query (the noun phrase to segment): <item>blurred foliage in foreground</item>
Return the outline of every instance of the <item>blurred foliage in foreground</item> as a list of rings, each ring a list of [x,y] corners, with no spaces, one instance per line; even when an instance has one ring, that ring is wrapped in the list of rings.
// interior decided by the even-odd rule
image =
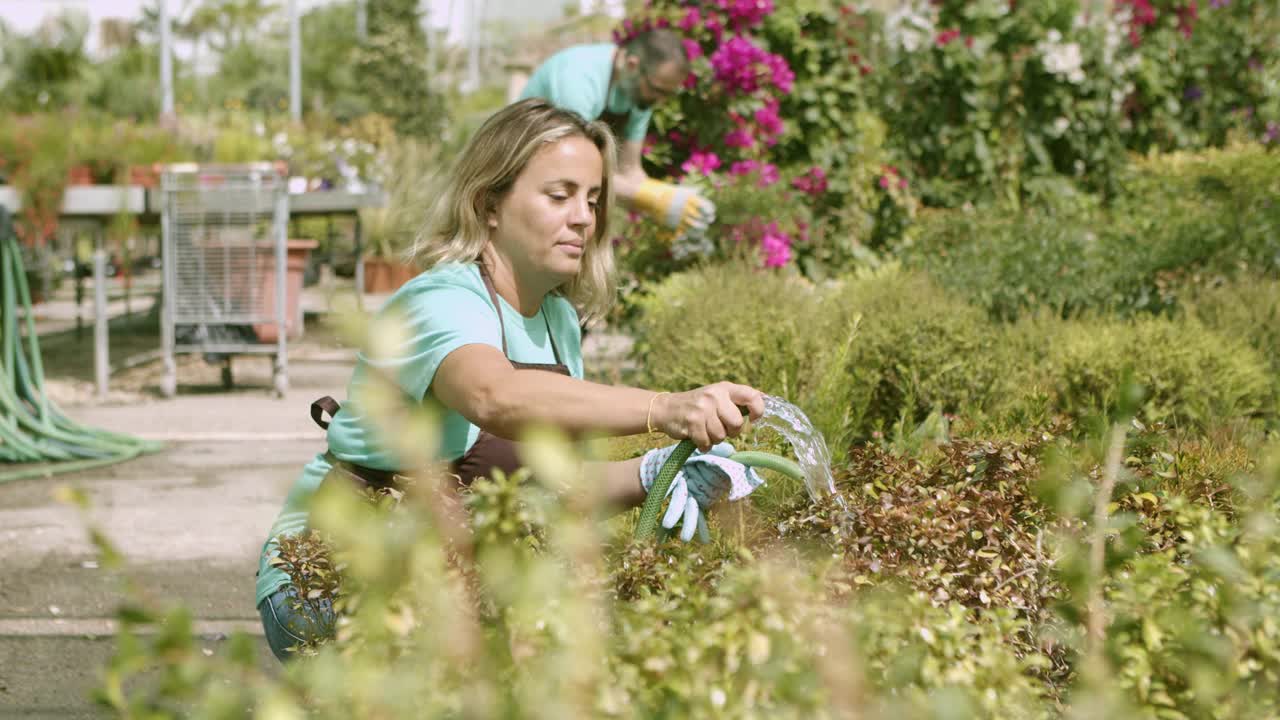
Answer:
[[[629,514],[609,519],[598,505],[576,448],[550,434],[530,438],[528,460],[533,472],[479,482],[466,497],[467,528],[429,499],[438,474],[427,474],[402,497],[365,498],[335,488],[316,496],[312,532],[286,546],[303,597],[336,599],[342,608],[336,640],[310,649],[283,670],[260,667],[259,639],[238,635],[211,657],[194,641],[189,610],[148,605],[139,593],[121,610],[117,652],[105,674],[99,700],[121,717],[888,717],[1272,717],[1280,708],[1280,535],[1276,531],[1280,478],[1277,449],[1247,430],[1196,436],[1127,419],[1142,394],[1135,386],[1097,434],[1045,426],[1021,441],[954,437],[944,422],[902,429],[837,461],[837,486],[846,508],[830,497],[814,504],[801,488],[776,477],[747,503],[720,509],[711,545],[633,545]],[[426,416],[401,416],[405,447],[430,426]],[[630,455],[645,443],[629,440],[608,445],[614,455]],[[105,561],[123,562],[99,535]]]

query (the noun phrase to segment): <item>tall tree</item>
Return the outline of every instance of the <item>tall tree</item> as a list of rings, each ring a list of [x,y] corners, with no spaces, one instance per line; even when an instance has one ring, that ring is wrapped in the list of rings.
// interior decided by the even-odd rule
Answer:
[[[381,0],[368,5],[368,42],[356,52],[356,74],[364,88],[372,109],[391,118],[400,134],[423,137],[432,136],[440,131],[446,118],[443,98],[431,88],[427,56],[428,47],[418,0]]]
[[[348,1],[314,7],[301,17],[302,57],[302,82],[308,109],[328,114],[341,121],[346,121],[371,111],[371,106],[362,86],[364,81],[355,74],[354,66],[358,40],[356,36],[355,3]]]
[[[18,112],[59,109],[77,100],[78,83],[88,65],[85,44],[89,27],[89,18],[82,12],[66,11],[45,20],[32,36],[24,37],[11,33],[4,38],[3,61],[9,72],[0,93],[5,106]]]

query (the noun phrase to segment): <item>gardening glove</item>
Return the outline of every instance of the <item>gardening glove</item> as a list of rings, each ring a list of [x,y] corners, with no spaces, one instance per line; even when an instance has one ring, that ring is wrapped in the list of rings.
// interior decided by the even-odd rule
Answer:
[[[679,186],[652,179],[645,179],[638,188],[635,199],[636,209],[646,213],[665,226],[676,231],[677,239],[691,236],[702,236],[715,219],[716,209],[714,203],[704,197],[695,188]]]
[[[681,522],[681,539],[688,542],[696,531],[703,542],[709,542],[710,538],[705,519],[705,511],[726,496],[732,501],[745,497],[764,482],[754,470],[740,463],[727,459],[735,451],[729,443],[719,443],[707,453],[694,453],[676,475],[668,491],[670,502],[661,524],[665,529],[673,529],[677,522]],[[674,450],[674,446],[649,451],[642,462],[641,473],[642,484],[647,491],[664,463]]]

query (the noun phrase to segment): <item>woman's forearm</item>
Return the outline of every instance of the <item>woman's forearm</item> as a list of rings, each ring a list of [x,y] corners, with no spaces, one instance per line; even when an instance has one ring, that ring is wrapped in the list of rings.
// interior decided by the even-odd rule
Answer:
[[[609,462],[591,462],[586,464],[588,477],[593,478],[602,483],[602,496],[606,505],[627,509],[643,504],[646,494],[640,482],[639,471],[642,458],[638,457],[630,460]]]
[[[611,436],[627,435],[646,432],[650,401],[656,396],[653,391],[636,388],[604,385],[539,370],[515,370],[499,388],[494,388],[485,404],[488,410],[478,424],[484,429],[499,436],[514,439],[529,425],[544,424],[558,427],[571,434],[600,433]]]

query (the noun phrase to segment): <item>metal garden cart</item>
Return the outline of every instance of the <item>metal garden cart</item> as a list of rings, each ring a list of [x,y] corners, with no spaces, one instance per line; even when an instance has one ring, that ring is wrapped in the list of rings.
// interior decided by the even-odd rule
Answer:
[[[209,362],[223,362],[222,382],[228,388],[232,383],[231,357],[243,354],[268,354],[273,356],[273,388],[281,398],[288,390],[287,360],[288,306],[286,299],[287,239],[289,208],[286,173],[282,167],[271,163],[245,164],[182,164],[166,166],[161,178],[161,203],[163,286],[161,329],[164,370],[160,391],[169,398],[177,392],[177,353],[202,353]]]

